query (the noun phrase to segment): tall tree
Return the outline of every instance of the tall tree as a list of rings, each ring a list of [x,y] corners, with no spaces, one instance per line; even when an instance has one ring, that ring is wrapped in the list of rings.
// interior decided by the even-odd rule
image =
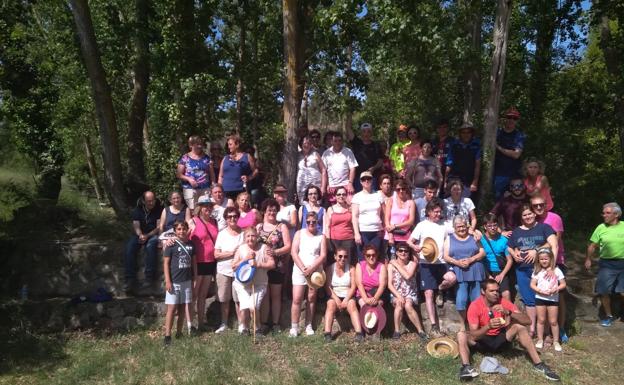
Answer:
[[[146,118],[148,87],[150,75],[148,18],[149,8],[149,0],[135,0],[135,29],[134,33],[135,59],[133,71],[133,88],[128,119],[128,141],[127,155],[128,161],[128,185],[132,198],[137,198],[146,188],[146,180],[144,163],[143,134],[143,129]]]
[[[70,0],[70,6],[76,26],[83,60],[90,80],[102,145],[102,151],[105,174],[105,183],[109,200],[116,214],[121,217],[127,214],[127,206],[123,185],[116,119],[111,92],[102,63],[95,35],[89,7],[87,0]]]
[[[481,193],[483,197],[488,198],[492,190],[494,166],[494,161],[496,150],[496,133],[499,114],[501,95],[505,71],[508,38],[509,32],[509,23],[512,7],[512,0],[498,0],[493,35],[493,40],[494,50],[492,56],[492,65],[490,75],[490,80],[489,91],[484,120],[483,152],[482,163],[484,170],[481,175]],[[485,202],[488,199],[482,199],[481,202]]]
[[[237,76],[236,95],[236,132],[240,133],[243,127],[244,109],[245,83],[244,80],[244,76],[246,72],[247,58],[246,40],[247,32],[246,20],[247,10],[247,0],[242,0],[237,8],[239,29],[238,54],[238,61],[236,67]]]
[[[466,30],[469,42],[468,57],[468,61],[465,67],[464,80],[464,109],[462,119],[463,122],[475,122],[481,113],[481,62],[482,40],[481,36],[482,30],[482,13],[481,0],[469,0],[466,4],[466,11],[467,15]]]

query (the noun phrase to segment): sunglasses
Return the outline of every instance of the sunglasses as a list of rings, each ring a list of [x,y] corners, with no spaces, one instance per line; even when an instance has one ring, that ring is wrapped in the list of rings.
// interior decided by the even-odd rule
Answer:
[[[369,254],[365,254],[365,257],[370,258],[378,256],[374,253],[371,254],[370,252]]]
[[[316,221],[306,221],[306,223],[310,225],[311,224],[315,224],[318,222]]]
[[[347,255],[340,255],[342,254],[338,255],[335,257],[338,259],[343,259],[347,258]]]
[[[313,139],[320,139],[320,136],[318,135],[311,135],[310,138]]]
[[[240,217],[236,215],[229,215],[225,218],[230,219],[237,219]]]
[[[545,203],[536,203],[531,205],[533,206],[531,207],[536,208],[541,208],[545,207]]]
[[[370,177],[366,177],[359,179],[363,182],[372,181],[372,178]]]
[[[407,191],[407,189],[405,188],[399,188],[401,187],[395,189],[397,190],[395,191],[400,192]]]
[[[397,249],[396,252],[399,253],[406,253],[409,251],[406,249]]]
[[[337,193],[336,195],[337,197],[340,196],[346,196],[346,193]]]
[[[510,185],[511,189],[521,189],[525,186],[522,184],[512,184]]]

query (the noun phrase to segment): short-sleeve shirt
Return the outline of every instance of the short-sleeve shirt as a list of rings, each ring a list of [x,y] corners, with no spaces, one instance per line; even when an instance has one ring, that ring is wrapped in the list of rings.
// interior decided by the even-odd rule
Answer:
[[[141,232],[144,234],[148,233],[156,229],[158,220],[160,219],[162,211],[162,207],[156,205],[152,210],[147,212],[141,207],[136,207],[132,212],[132,221],[138,221],[140,224]]]
[[[172,246],[165,248],[163,255],[170,258],[170,276],[173,283],[180,283],[192,280],[192,256],[194,253],[194,248],[192,243],[175,242]]]
[[[433,155],[437,158],[441,165],[445,166],[447,163],[447,158],[451,148],[452,144],[455,143],[456,139],[452,137],[448,136],[442,141],[437,137],[432,139]],[[445,171],[445,167],[442,167],[443,174]]]
[[[375,193],[369,193],[362,191],[353,195],[352,202],[354,204],[358,204],[359,214],[358,220],[359,226],[359,231],[365,231],[367,232],[378,231],[382,229],[382,224],[379,210],[384,201],[380,195]]]
[[[491,318],[504,317],[503,314],[492,310],[492,317],[490,317],[490,309],[487,305],[482,295],[468,306],[467,319],[469,324],[472,325],[477,324],[479,328],[480,328],[488,324]],[[518,312],[518,308],[512,303],[504,298],[500,298],[498,303],[506,310],[513,312]],[[489,329],[486,334],[490,336],[497,336],[505,326],[493,329]]]
[[[504,236],[500,235],[497,239],[486,239],[484,234],[481,243],[482,247],[483,247],[486,254],[486,259],[485,263],[487,263],[488,267],[491,272],[501,272],[505,266],[499,266],[495,255],[508,255],[507,244],[508,246],[508,239]]]
[[[551,226],[555,232],[559,232],[564,233],[564,227],[562,219],[559,215],[553,212],[548,212],[546,216],[543,220],[538,220],[541,222],[547,224]],[[558,252],[556,258],[556,264],[565,264],[565,259],[564,246],[562,238],[558,238]]]
[[[599,254],[601,259],[605,259],[624,260],[624,222],[620,221],[617,224],[613,225],[600,224],[594,231],[590,239],[591,242],[599,245]]]
[[[450,167],[450,171],[449,176],[457,177],[466,185],[470,185],[474,179],[475,163],[481,159],[481,145],[479,139],[473,138],[470,142],[466,143],[459,140],[454,141],[451,146],[446,161],[446,166]]]
[[[241,233],[233,235],[226,229],[219,231],[216,241],[215,246],[215,250],[220,250],[223,252],[234,252],[243,242],[243,234]],[[219,274],[230,277],[233,277],[232,258],[229,259],[217,261],[216,269]]]
[[[520,158],[516,159],[506,155],[497,150],[495,157],[495,163],[494,174],[495,176],[516,177],[520,177],[520,169],[523,161]],[[507,150],[524,150],[525,135],[522,131],[515,129],[511,132],[506,132],[503,128],[498,128],[496,140],[498,145]]]
[[[529,203],[529,199],[526,195],[523,199],[514,199],[511,195],[506,197],[501,198],[490,212],[497,216],[497,217],[502,216],[504,221],[504,230],[512,230],[521,224],[521,215],[520,211],[523,204]]]
[[[348,148],[344,147],[338,152],[334,152],[333,148],[329,147],[323,154],[322,159],[326,167],[328,178],[328,183],[329,187],[335,187],[344,186],[349,183],[349,172],[351,168],[356,168],[358,164],[352,151]]]
[[[416,198],[415,202],[418,216],[421,221],[426,219],[426,207],[427,203],[428,203],[424,197]]]
[[[181,156],[177,164],[184,166],[185,170],[184,175],[193,178],[198,184],[197,189],[201,189],[208,188],[211,183],[209,175],[209,168],[211,165],[210,157],[205,154],[199,159],[194,159],[188,155],[188,153]],[[183,180],[181,184],[184,189],[192,189],[193,187],[187,181]]]
[[[543,223],[537,223],[531,229],[523,229],[520,227],[514,229],[508,243],[509,247],[516,248],[521,251],[525,251],[538,248],[546,243],[548,237],[556,233],[551,226]],[[518,264],[518,268],[527,269],[532,269],[532,264],[523,262]]]
[[[419,246],[421,246],[425,238],[432,238],[436,243],[440,252],[438,259],[439,260],[433,263],[443,263],[443,247],[447,234],[445,225],[431,221],[427,219],[418,223],[412,232],[410,238],[412,239],[419,240]],[[429,263],[423,256],[421,251],[419,254],[420,263]]]
[[[358,164],[356,171],[357,176],[362,172],[367,170],[374,166],[383,155],[381,149],[379,143],[375,141],[371,141],[371,143],[366,144],[359,137],[354,137],[352,141],[351,140],[352,151]]]
[[[470,224],[470,215],[471,211],[475,210],[475,206],[472,200],[469,198],[461,197],[459,203],[454,203],[451,197],[444,199],[445,211],[444,217],[448,232],[453,232],[453,218],[458,215],[465,219],[466,223]]]
[[[531,279],[537,279],[537,285],[538,289],[543,290],[547,289],[551,290],[558,287],[560,281],[565,278],[563,273],[557,266],[554,271],[554,276],[547,278],[548,275],[546,270],[542,269],[538,274],[533,273]],[[549,301],[558,302],[559,300],[559,292],[554,293],[554,294],[547,296],[536,293],[535,296],[536,298]]]

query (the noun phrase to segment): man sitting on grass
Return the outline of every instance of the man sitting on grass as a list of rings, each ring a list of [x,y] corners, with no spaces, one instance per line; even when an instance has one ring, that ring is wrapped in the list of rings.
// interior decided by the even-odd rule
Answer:
[[[474,349],[484,353],[494,353],[511,348],[513,339],[517,340],[526,351],[534,365],[534,370],[541,372],[548,380],[559,381],[560,377],[541,360],[528,332],[527,327],[531,322],[529,317],[525,314],[520,312],[514,304],[501,297],[499,293],[499,285],[494,279],[489,279],[481,283],[481,296],[469,306],[467,316],[470,331],[461,331],[457,333],[457,338],[462,366],[459,373],[460,379],[465,379],[478,376],[479,372],[470,365],[470,348]]]

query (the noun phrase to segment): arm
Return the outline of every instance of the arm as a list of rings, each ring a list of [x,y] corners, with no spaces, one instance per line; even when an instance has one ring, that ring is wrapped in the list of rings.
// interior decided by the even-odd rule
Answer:
[[[294,264],[303,272],[305,268],[298,254],[299,250],[300,238],[300,234],[301,230],[300,230],[295,233],[291,247],[291,254]]]
[[[271,270],[275,268],[276,266],[275,260],[273,256],[269,255],[269,247],[265,245],[262,249],[263,249],[263,255],[262,262],[258,264],[258,267],[264,269]]]
[[[355,179],[356,168],[355,167],[351,167],[349,170],[349,181],[346,187],[347,193],[351,193],[352,194],[354,193],[353,184],[353,183]]]
[[[355,268],[356,282],[357,288],[360,294],[361,298],[365,301],[369,299],[368,293],[366,293],[366,291],[362,282],[362,273],[360,264],[358,263]]]
[[[519,252],[518,250],[514,248],[508,247],[508,252],[512,257],[515,262],[519,263],[523,262],[523,258],[521,257]]]
[[[497,144],[496,146],[497,150],[503,154],[504,155],[514,159],[519,159],[522,154],[522,150],[521,148],[511,149],[506,149]]]
[[[320,191],[323,195],[327,193],[328,191],[328,179],[327,166],[324,161],[320,161],[323,165],[323,167],[321,170],[321,184],[322,188],[323,186],[325,187],[325,191]],[[302,199],[302,197],[299,198]],[[322,156],[321,159],[322,160]]]
[[[331,221],[331,217],[333,212],[333,208],[331,205],[326,211],[326,213],[324,217],[323,226],[323,234],[327,234],[328,235],[330,234],[329,229],[329,224]]]
[[[317,163],[321,174],[321,187],[320,185],[321,190],[321,194],[324,195],[326,191],[327,187],[327,176],[324,163],[323,162],[320,155],[316,152]]]
[[[385,208],[384,213],[382,220],[383,219],[384,226],[387,232],[389,233],[397,227],[391,223],[391,212],[393,201],[393,199],[388,199],[388,200],[385,204]]]
[[[171,293],[172,289],[172,285],[170,273],[170,260],[171,260],[170,256],[164,255],[163,258],[163,269],[165,281],[165,285],[166,291]]]
[[[598,244],[590,242],[587,248],[586,256],[584,265],[587,270],[589,270],[591,266],[591,260],[596,250],[599,246]]]
[[[299,223],[303,223],[302,213],[303,211],[303,205],[299,207],[298,212],[298,221]]]
[[[551,234],[547,239],[547,243],[550,248],[551,248],[552,252],[555,257],[558,255],[558,242],[557,235],[555,234]]]
[[[278,224],[279,228],[279,231],[281,231],[284,246],[275,250],[274,251],[274,256],[286,256],[290,253],[291,247],[291,243],[290,234],[287,226],[282,224]]]
[[[388,272],[386,266],[382,264],[380,271],[379,284],[379,285],[377,289],[373,298],[375,302],[371,305],[376,305],[380,299],[384,292],[388,284]]]
[[[407,245],[416,253],[418,253],[420,252],[421,248],[419,245],[419,240],[411,237],[410,235],[410,237],[407,241]],[[418,259],[418,257],[416,254],[415,259]]]
[[[162,234],[164,231],[164,225],[166,218],[166,209],[167,208],[163,209],[161,214],[158,226],[159,233]]]
[[[474,173],[474,177],[471,183],[470,187],[470,191],[475,192],[477,191],[480,177],[481,165],[481,161],[482,160],[478,159],[475,162]]]
[[[192,217],[190,209],[187,206],[185,209],[185,221],[188,223],[191,219]],[[165,219],[161,218],[161,222],[164,222],[164,220]],[[163,211],[164,213],[164,210]]]
[[[250,154],[248,154],[248,157],[250,168],[252,171],[251,175],[248,178],[244,176],[246,179],[243,180],[246,182],[249,180],[253,179],[258,175],[259,171],[257,167],[256,166],[254,157]]]
[[[188,182],[193,188],[197,188],[197,183],[194,178],[184,175],[185,173],[185,168],[184,164],[178,164],[176,170],[176,177],[181,180],[184,181]]]
[[[357,288],[356,285],[356,268],[352,266],[349,267],[349,271],[351,282],[351,286],[344,299],[345,303],[348,303],[349,300],[355,296],[355,292]]]
[[[552,293],[540,291],[537,285],[537,278],[532,278],[530,284],[530,288],[537,294],[547,296],[551,294]]]
[[[559,280],[559,286],[557,287],[557,291],[561,291],[565,289],[567,286],[565,279],[566,278],[563,278]]]
[[[393,280],[389,280],[388,285],[388,289],[396,299],[400,301],[403,299],[401,295],[397,290],[394,285]],[[388,264],[388,272],[391,277],[395,268],[394,264]]]
[[[354,237],[356,244],[361,245],[362,243],[361,235],[359,229],[359,204],[354,203],[353,202],[351,206],[352,210],[352,221],[354,233]]]
[[[219,170],[218,183],[222,185],[223,183],[223,169],[225,158],[224,156],[221,161],[221,164]]]
[[[474,234],[477,224],[477,219],[476,214],[474,208],[472,211],[471,209],[469,213],[470,221],[469,232],[470,234]]]
[[[210,179],[210,183],[212,184],[216,182],[215,175],[213,165],[213,161],[211,160],[208,165],[208,172]]]
[[[388,265],[389,269],[391,265],[404,279],[408,280],[411,279],[414,275],[417,269],[418,261],[410,265],[404,266],[397,262],[397,260],[391,260]],[[388,274],[391,278],[391,271],[389,271]],[[388,283],[390,284],[391,279]]]
[[[316,258],[312,266],[311,266],[313,271],[317,270],[317,269],[323,265],[326,259],[327,248],[326,243],[327,245],[327,241],[324,235],[322,237],[319,257]]]

